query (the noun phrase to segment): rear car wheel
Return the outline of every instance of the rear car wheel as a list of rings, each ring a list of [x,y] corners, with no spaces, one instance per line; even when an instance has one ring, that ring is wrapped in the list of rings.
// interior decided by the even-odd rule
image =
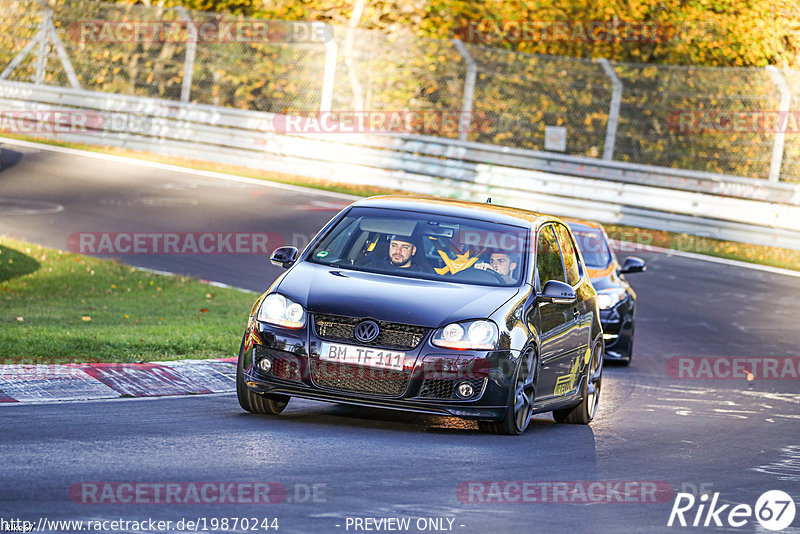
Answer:
[[[557,423],[578,424],[589,424],[595,417],[599,401],[602,381],[603,359],[603,350],[602,343],[596,342],[592,350],[592,355],[586,379],[583,382],[581,390],[581,402],[577,405],[573,407],[554,411],[553,416]]]
[[[509,393],[509,398],[504,418],[499,421],[478,421],[479,430],[485,432],[506,435],[518,435],[524,433],[527,428],[532,416],[535,397],[535,384],[537,361],[535,350],[528,350],[521,359],[516,371]]]
[[[261,414],[278,415],[284,410],[290,400],[290,396],[280,395],[260,395],[250,391],[245,382],[244,377],[244,339],[240,348],[237,366],[236,381],[236,387],[238,400],[241,407],[246,411],[257,414]]]

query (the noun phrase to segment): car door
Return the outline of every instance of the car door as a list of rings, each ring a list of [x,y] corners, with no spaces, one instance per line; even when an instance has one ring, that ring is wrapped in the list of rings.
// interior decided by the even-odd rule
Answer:
[[[572,371],[575,361],[584,357],[589,345],[594,312],[594,308],[590,309],[587,300],[587,290],[584,286],[586,278],[582,263],[573,236],[566,226],[562,224],[556,224],[555,227],[564,263],[568,284],[573,287],[578,298],[571,308],[571,313],[573,320],[568,336],[570,344],[573,348],[573,354],[568,356],[561,364],[559,372],[563,375]],[[584,363],[579,361],[579,367]]]
[[[540,374],[537,380],[537,398],[545,399],[554,395],[561,363],[567,358],[572,351],[568,331],[573,323],[572,304],[552,303],[533,301],[527,312],[527,319],[530,325],[539,332],[540,342]],[[537,234],[533,285],[537,293],[541,291],[545,283],[550,280],[566,282],[566,275],[554,227],[550,224],[542,227]]]

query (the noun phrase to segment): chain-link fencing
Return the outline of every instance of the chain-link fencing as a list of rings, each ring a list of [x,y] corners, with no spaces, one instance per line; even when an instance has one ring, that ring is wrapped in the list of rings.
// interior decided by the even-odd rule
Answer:
[[[287,114],[314,114],[318,112],[471,112],[470,119],[458,129],[440,127],[423,133],[516,148],[558,151],[569,155],[800,183],[800,71],[754,68],[712,68],[619,63],[519,53],[492,47],[423,38],[404,33],[385,33],[307,23],[249,20],[234,16],[158,7],[77,0],[0,0],[0,78],[62,86],[77,85],[82,89]],[[556,126],[562,136],[560,147],[547,143],[548,129]]]

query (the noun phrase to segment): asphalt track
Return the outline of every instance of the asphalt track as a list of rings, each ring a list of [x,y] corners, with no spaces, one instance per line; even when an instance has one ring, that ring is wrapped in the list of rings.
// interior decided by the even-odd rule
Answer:
[[[699,488],[719,493],[719,504],[753,504],[764,491],[780,488],[800,503],[800,448],[797,443],[800,402],[798,379],[678,379],[666,372],[669,359],[678,356],[797,357],[800,278],[662,253],[636,252],[648,261],[648,271],[629,277],[639,295],[635,355],[630,368],[606,366],[599,415],[590,427],[556,425],[548,414],[537,417],[523,437],[481,435],[472,422],[294,400],[280,418],[259,417],[242,412],[233,395],[0,407],[0,517],[27,519],[160,519],[242,517],[277,517],[281,532],[357,532],[347,518],[409,517],[415,533],[417,518],[451,518],[453,532],[641,532],[689,530],[667,525],[674,497],[658,503],[462,502],[456,489],[466,481],[661,481],[678,491]],[[65,250],[68,236],[76,232],[174,232],[207,231],[276,232],[287,242],[306,240],[349,199],[325,193],[218,179],[180,171],[7,145],[0,180],[0,232]],[[278,482],[289,489],[287,500],[276,504],[85,504],[71,500],[69,490],[74,484],[95,481],[139,482],[234,481]],[[133,265],[183,273],[261,291],[280,272],[259,255],[134,255],[120,258]],[[743,528],[707,526],[706,531],[767,532],[751,517]],[[318,498],[306,498],[305,489],[317,484]],[[787,531],[800,531],[800,516]],[[685,517],[693,521],[697,506]]]

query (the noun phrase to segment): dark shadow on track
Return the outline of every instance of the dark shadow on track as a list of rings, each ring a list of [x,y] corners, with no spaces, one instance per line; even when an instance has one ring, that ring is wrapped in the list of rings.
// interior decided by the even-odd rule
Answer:
[[[0,149],[0,170],[4,170],[14,166],[22,160],[23,154],[17,151],[11,150],[3,146],[1,151]]]

